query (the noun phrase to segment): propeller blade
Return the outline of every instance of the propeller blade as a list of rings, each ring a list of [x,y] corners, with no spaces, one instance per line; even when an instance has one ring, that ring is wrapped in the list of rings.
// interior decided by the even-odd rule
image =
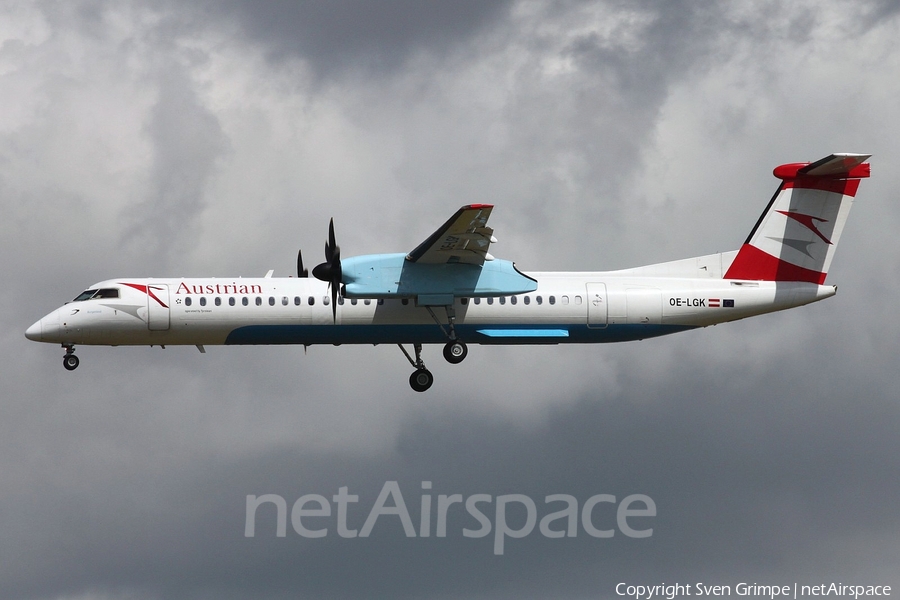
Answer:
[[[329,225],[329,242],[332,252],[336,251],[340,252],[336,244],[334,231],[333,218],[331,218]]]
[[[337,300],[340,293],[340,286],[342,283],[342,270],[340,256],[340,248],[336,243],[334,231],[333,218],[329,222],[329,230],[328,239],[325,244],[325,261],[313,268],[313,276],[320,280],[329,283],[332,304],[333,318],[336,323]]]
[[[336,322],[336,312],[337,304],[338,286],[336,285],[331,285],[331,296],[333,315],[333,321]]]
[[[297,257],[297,276],[301,278],[305,278],[309,276],[308,270],[304,268],[302,258],[302,250],[299,250]]]

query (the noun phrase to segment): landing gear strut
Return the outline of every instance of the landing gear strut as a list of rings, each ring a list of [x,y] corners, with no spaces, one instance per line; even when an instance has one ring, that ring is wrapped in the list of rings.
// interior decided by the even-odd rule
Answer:
[[[423,392],[430,388],[434,380],[432,373],[426,368],[421,356],[422,345],[419,343],[414,344],[415,361],[409,354],[402,344],[398,344],[401,350],[411,364],[416,369],[410,376],[409,381],[411,388],[417,392]]]
[[[75,370],[79,365],[80,362],[78,358],[74,353],[74,345],[65,345],[66,353],[63,359],[63,365],[66,370],[71,371]]]

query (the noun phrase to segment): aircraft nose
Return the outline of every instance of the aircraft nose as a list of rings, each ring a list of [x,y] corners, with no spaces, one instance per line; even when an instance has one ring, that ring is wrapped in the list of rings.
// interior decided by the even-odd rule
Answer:
[[[41,321],[39,320],[26,329],[25,337],[30,340],[37,341],[41,341],[41,337],[42,329]]]
[[[44,342],[55,342],[60,341],[61,333],[58,311],[54,311],[44,317],[32,325],[26,330],[25,335],[29,340]]]

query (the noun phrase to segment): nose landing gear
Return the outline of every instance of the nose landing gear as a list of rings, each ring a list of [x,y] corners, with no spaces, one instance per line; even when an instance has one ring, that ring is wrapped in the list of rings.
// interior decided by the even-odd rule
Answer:
[[[75,370],[79,366],[80,362],[78,358],[74,353],[74,345],[66,345],[63,347],[67,349],[63,359],[63,365],[66,370],[71,371]]]

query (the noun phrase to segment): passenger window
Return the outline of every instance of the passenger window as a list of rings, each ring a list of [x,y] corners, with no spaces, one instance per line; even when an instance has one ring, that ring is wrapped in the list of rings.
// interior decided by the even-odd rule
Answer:
[[[364,302],[364,304],[368,306],[369,305],[371,304],[371,299],[365,299]]]
[[[269,299],[269,304],[270,306],[274,306],[275,304],[275,298],[270,296]]]
[[[234,297],[229,297],[228,302],[230,307],[231,306],[235,306],[235,304],[236,302]]]
[[[574,298],[574,303],[577,305],[581,305],[582,303],[582,298],[580,295],[576,295]]]
[[[323,304],[327,306],[328,305],[330,304],[330,300],[328,296],[323,296]]]
[[[314,297],[310,296],[309,298],[308,296],[308,305],[313,306],[315,303]]]
[[[248,298],[247,297],[243,297],[242,300],[242,305],[244,306],[248,306],[249,302]]]
[[[564,305],[568,305],[569,303],[569,299],[568,295],[563,295],[561,298],[561,303]]]
[[[501,296],[500,298],[499,296],[499,302],[501,305],[505,305],[506,303],[506,298],[505,296]]]
[[[201,296],[199,302],[201,306],[205,306],[206,304],[206,298]]]
[[[214,302],[216,306],[220,306],[221,304],[221,299],[220,297],[216,297],[214,301]]]
[[[530,296],[524,296],[523,299],[523,301],[525,305],[529,305],[531,300]]]
[[[294,301],[294,305],[296,306],[300,306],[301,304],[301,299],[299,296],[295,296]]]
[[[377,305],[379,305],[379,306],[384,304],[384,300],[383,298],[379,298],[377,301]]]
[[[493,303],[493,297],[488,297],[487,299],[487,303],[488,305],[492,305]]]
[[[261,306],[262,304],[262,299],[261,297],[257,297],[256,296],[255,301],[256,306]]]
[[[192,298],[189,296],[185,298],[184,302],[185,306],[191,306],[192,304]]]
[[[287,306],[289,303],[289,298],[286,296],[285,295],[282,299],[282,305]]]
[[[541,305],[543,301],[542,297],[543,296],[540,295],[536,296],[536,303],[539,305]]]
[[[354,298],[350,300],[351,304],[351,305],[356,306],[357,304],[357,299]]]
[[[463,297],[463,298],[460,299],[460,303],[463,305],[466,305],[468,302],[468,298]]]
[[[549,304],[554,305],[556,301],[554,295],[550,295],[548,299]]]
[[[475,297],[473,300],[476,305],[480,305],[481,301],[480,303],[481,299],[479,297]]]
[[[517,304],[517,297],[515,296],[511,296],[510,299],[510,303],[513,305]]]

